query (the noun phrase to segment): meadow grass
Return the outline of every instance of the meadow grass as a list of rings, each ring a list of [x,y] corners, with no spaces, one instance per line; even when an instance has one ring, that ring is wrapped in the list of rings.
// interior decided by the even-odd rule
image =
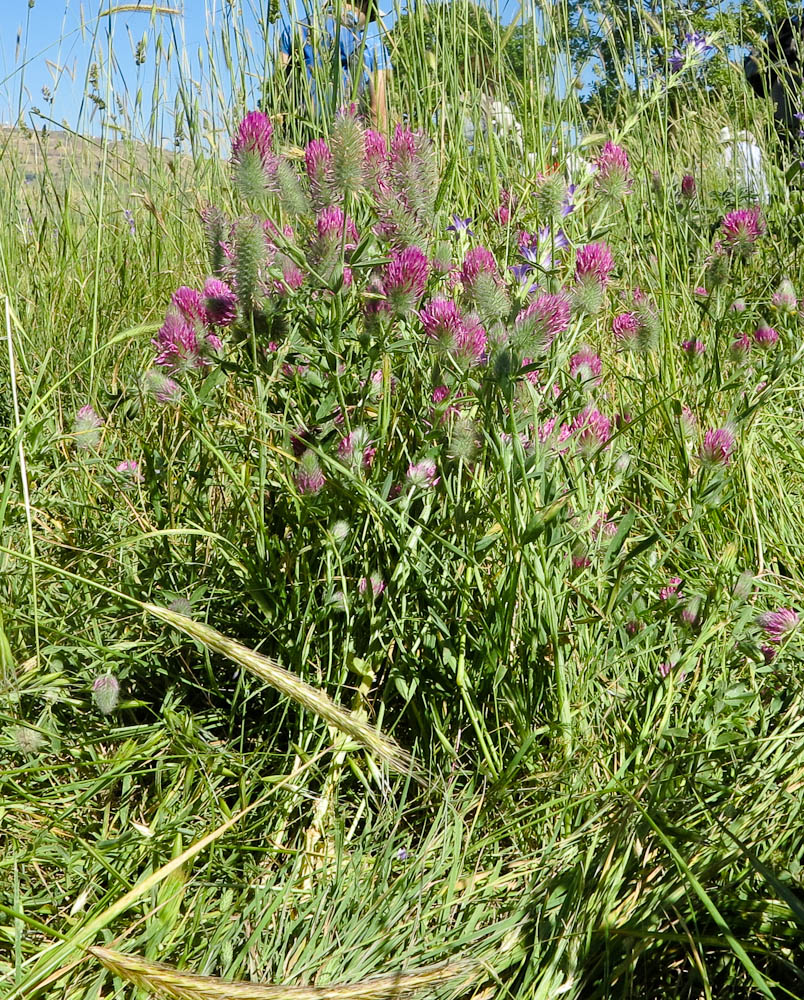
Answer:
[[[494,340],[498,285],[472,301],[489,333],[489,365],[464,368],[433,349],[413,317],[364,328],[366,281],[385,270],[389,245],[369,238],[352,253],[353,289],[340,284],[345,235],[334,260],[305,253],[303,211],[281,251],[321,273],[274,311],[241,312],[220,364],[182,375],[179,405],[160,405],[143,385],[171,296],[182,284],[200,288],[211,270],[200,212],[213,203],[233,219],[253,211],[291,217],[274,199],[243,197],[228,161],[228,136],[258,98],[275,123],[274,146],[298,166],[311,129],[289,113],[262,40],[249,35],[236,11],[211,24],[203,69],[191,72],[179,36],[147,18],[155,93],[173,81],[179,150],[162,146],[164,101],[152,107],[101,71],[114,61],[100,31],[87,90],[114,109],[116,95],[130,100],[122,141],[105,131],[90,157],[55,158],[42,138],[36,179],[12,135],[1,165],[0,289],[7,305],[0,363],[2,439],[0,665],[0,996],[81,997],[364,997],[658,998],[802,997],[802,645],[795,629],[775,645],[756,620],[762,612],[803,606],[801,315],[771,304],[783,277],[802,290],[800,193],[783,182],[766,108],[750,101],[736,71],[714,93],[691,70],[645,82],[605,118],[580,104],[577,90],[548,85],[573,12],[561,5],[524,39],[525,79],[514,77],[506,55],[509,30],[491,20],[484,80],[468,60],[485,36],[457,2],[439,20],[422,4],[413,11],[392,94],[393,115],[432,135],[437,181],[421,198],[432,210],[422,240],[457,269],[476,245],[490,247],[513,307],[530,301],[506,269],[521,260],[516,233],[543,225],[539,178],[576,138],[590,159],[612,138],[630,155],[631,193],[607,200],[590,179],[560,221],[572,245],[533,280],[575,294],[572,320],[534,364],[538,385],[518,371],[523,359]],[[762,210],[768,230],[719,276],[710,261],[724,214],[751,205],[719,163],[718,130],[751,126],[765,147],[771,201]],[[571,263],[579,247],[606,240],[617,266],[601,312],[583,314]],[[521,136],[482,136],[470,152],[461,139],[462,115],[479,118],[479,87],[505,96],[521,125]],[[651,349],[627,352],[611,330],[614,316],[638,309],[637,286],[654,302]],[[365,426],[376,452],[369,470],[342,457],[340,436]],[[729,345],[767,321],[781,333],[778,345],[737,358]],[[75,413],[89,404],[104,418],[95,447],[75,435]],[[588,446],[581,414],[596,405],[610,417],[609,433]],[[572,376],[584,343],[601,359],[601,384]],[[706,465],[707,429],[733,432],[735,445]],[[359,191],[347,205],[364,236],[377,216]],[[328,481],[319,492],[302,479],[296,447]],[[472,218],[473,235],[446,232],[453,214]],[[454,393],[439,409],[431,394],[441,377]],[[696,178],[692,200],[679,194],[685,173]],[[629,50],[611,74],[629,80]],[[464,408],[463,438],[449,404]],[[535,433],[553,414],[555,435]]]

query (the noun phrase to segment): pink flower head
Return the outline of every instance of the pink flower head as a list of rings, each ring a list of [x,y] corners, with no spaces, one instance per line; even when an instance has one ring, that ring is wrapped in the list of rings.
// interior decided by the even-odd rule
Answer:
[[[726,251],[745,258],[751,254],[758,239],[766,230],[766,225],[760,211],[759,207],[748,209],[740,209],[728,213],[721,222],[721,244]]]
[[[387,173],[388,148],[384,135],[370,129],[364,132],[364,171],[368,180],[376,182],[384,178]]]
[[[338,244],[344,237],[344,229],[346,233],[346,240],[345,249],[350,250],[355,249],[359,240],[357,231],[353,220],[344,214],[343,210],[337,206],[329,206],[319,213],[316,219],[316,229],[320,242],[328,244]]]
[[[333,156],[329,146],[324,139],[314,139],[307,146],[305,150],[305,163],[311,191],[314,200],[319,203],[327,200],[333,180]]]
[[[799,625],[799,615],[792,608],[780,608],[774,611],[764,613],[758,617],[757,622],[767,635],[769,642],[778,645]]]
[[[695,433],[697,429],[697,420],[692,410],[687,405],[682,405],[680,417],[680,422],[683,433],[688,437],[692,437]]]
[[[456,335],[454,347],[451,352],[457,360],[467,366],[473,366],[483,363],[486,355],[487,337],[486,331],[476,316],[470,316],[462,324]]]
[[[756,346],[764,349],[768,349],[774,346],[779,340],[779,335],[776,330],[762,323],[754,332],[753,339]]]
[[[576,280],[580,281],[592,279],[604,288],[608,285],[614,266],[614,260],[608,245],[602,241],[581,247],[577,252],[575,274]]]
[[[450,394],[450,390],[446,385],[441,385],[434,388],[431,395],[431,400],[435,405],[439,405],[449,398]]]
[[[101,713],[105,715],[111,714],[118,704],[120,687],[119,682],[113,674],[108,673],[95,678],[92,688],[92,694],[93,700]]]
[[[386,588],[385,582],[379,574],[374,573],[367,577],[362,577],[358,583],[358,589],[360,594],[364,594],[368,593],[375,599],[383,594]]]
[[[237,296],[224,282],[214,278],[209,278],[204,284],[202,305],[209,324],[216,327],[228,327],[235,321],[237,313]]]
[[[607,141],[595,161],[595,185],[600,192],[606,196],[615,199],[620,199],[630,191],[631,183],[629,159],[625,150],[611,141]]]
[[[232,157],[236,162],[240,160],[245,152],[251,152],[257,154],[263,166],[268,167],[272,160],[272,142],[273,128],[270,118],[261,111],[252,111],[242,120],[232,141]]]
[[[520,339],[526,339],[529,347],[545,353],[548,350],[556,336],[566,331],[570,320],[570,306],[567,297],[562,294],[544,293],[518,314],[515,323]]]
[[[618,340],[628,341],[636,339],[639,332],[639,320],[634,312],[627,312],[615,316],[612,323],[612,328],[614,335]]]
[[[587,345],[583,345],[579,351],[570,358],[570,372],[572,376],[584,383],[599,384],[602,367],[601,358]]]
[[[417,247],[411,246],[399,253],[394,253],[391,260],[385,269],[383,280],[383,291],[391,307],[398,315],[403,315],[413,310],[424,291],[430,268],[429,261],[425,253]]]
[[[575,436],[579,452],[586,457],[590,457],[601,448],[606,446],[611,436],[611,425],[609,419],[593,406],[588,406],[577,415],[570,425],[570,433]]]
[[[376,452],[376,448],[371,445],[368,433],[364,428],[357,428],[340,440],[338,444],[338,457],[346,463],[369,469],[373,463]]]
[[[101,432],[104,422],[98,415],[91,405],[85,405],[77,411],[73,423],[72,433],[75,438],[75,445],[80,451],[95,448],[100,444]]]
[[[182,390],[177,382],[158,369],[152,369],[144,376],[144,388],[160,403],[164,405],[175,405],[180,402],[182,395]]]
[[[306,449],[301,456],[295,476],[296,485],[301,494],[316,494],[324,487],[326,480],[322,471],[316,454],[312,450]]]
[[[419,317],[426,335],[430,339],[437,342],[448,349],[454,348],[457,343],[459,334],[463,329],[463,320],[458,307],[453,301],[438,297],[431,300],[419,313]]]
[[[706,351],[705,344],[700,340],[686,340],[681,343],[681,349],[687,354],[691,356],[701,355]]]
[[[422,488],[430,488],[435,486],[439,482],[439,478],[437,474],[437,467],[435,461],[431,459],[424,459],[416,463],[411,464],[408,469],[407,476],[408,483],[413,487]]]
[[[697,298],[701,299],[705,299],[709,297],[709,292],[706,287],[702,286],[697,286],[694,290],[694,294]]]
[[[486,273],[492,276],[497,276],[497,267],[495,257],[487,248],[481,246],[471,249],[466,255],[460,273],[460,278],[464,285],[471,286],[476,280],[479,274]]]
[[[748,334],[744,333],[733,341],[729,348],[732,358],[737,361],[742,360],[750,354],[752,347],[752,341]]]
[[[667,585],[660,589],[659,596],[660,600],[667,601],[677,596],[677,592],[682,583],[681,578],[675,576],[670,578]]]
[[[790,279],[784,278],[770,300],[772,304],[779,312],[791,314],[795,312],[798,304],[795,289]]]
[[[686,200],[690,201],[695,197],[696,191],[696,182],[694,176],[687,174],[682,178],[681,185],[681,194]]]
[[[173,372],[205,367],[209,362],[202,352],[196,330],[179,314],[170,311],[152,344],[158,352],[154,363]]]
[[[725,466],[729,464],[736,444],[735,434],[728,428],[717,428],[706,431],[703,444],[698,456],[704,465],[711,467]]]
[[[201,293],[195,289],[185,286],[180,286],[173,294],[171,301],[185,321],[192,326],[198,325],[205,326],[208,320],[206,311]]]
[[[128,459],[120,462],[116,467],[116,471],[129,479],[133,482],[144,482],[144,477],[140,470],[138,462],[134,460]]]

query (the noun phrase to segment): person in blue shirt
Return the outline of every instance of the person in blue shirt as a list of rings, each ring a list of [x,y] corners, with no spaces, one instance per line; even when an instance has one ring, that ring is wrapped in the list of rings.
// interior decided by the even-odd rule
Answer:
[[[363,110],[368,112],[373,126],[384,133],[388,128],[387,83],[391,68],[390,57],[384,43],[382,30],[376,18],[376,6],[372,0],[341,1],[337,16],[334,10],[315,11],[308,17],[285,26],[280,35],[279,64],[289,74],[302,74],[301,103],[312,121],[356,100]]]

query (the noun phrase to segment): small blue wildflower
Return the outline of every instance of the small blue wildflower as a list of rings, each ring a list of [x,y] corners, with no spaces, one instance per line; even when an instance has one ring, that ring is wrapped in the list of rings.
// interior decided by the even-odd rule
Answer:
[[[398,861],[404,861],[408,859],[408,850],[404,847],[402,847],[397,850],[396,857]]]
[[[124,215],[125,219],[129,227],[130,233],[133,236],[136,232],[136,226],[133,214],[129,209],[124,209]]]
[[[452,215],[453,224],[447,227],[446,231],[456,233],[465,232],[470,236],[475,236],[474,232],[469,228],[473,221],[471,217],[463,218],[456,214]]]
[[[520,283],[524,281],[531,270],[531,265],[526,263],[510,266],[509,270]]]

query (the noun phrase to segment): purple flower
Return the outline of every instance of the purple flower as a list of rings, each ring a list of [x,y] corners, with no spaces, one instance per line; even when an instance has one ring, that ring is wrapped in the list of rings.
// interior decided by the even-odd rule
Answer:
[[[639,322],[635,312],[627,312],[615,316],[612,322],[613,335],[619,340],[627,341],[633,339],[637,336],[639,329]]]
[[[614,267],[614,260],[608,245],[603,241],[583,246],[577,251],[575,273],[576,280],[583,280],[592,279],[604,289],[608,284]]]
[[[680,577],[671,577],[666,586],[660,589],[659,596],[660,600],[667,601],[677,596],[677,592],[682,582]]]
[[[144,477],[140,470],[138,462],[134,460],[128,459],[120,461],[116,467],[117,472],[133,482],[144,482]]]
[[[78,410],[73,421],[72,434],[75,439],[75,446],[80,450],[88,450],[97,448],[101,440],[101,429],[104,425],[104,421],[100,418],[91,405],[85,405]]]
[[[525,262],[521,264],[513,265],[509,267],[509,270],[512,274],[518,283],[522,284],[526,281],[531,270],[531,266]]]
[[[576,437],[578,451],[587,458],[591,457],[601,448],[606,447],[611,435],[611,425],[609,419],[593,406],[587,406],[574,419],[569,428],[570,434]]]
[[[314,139],[307,146],[305,150],[305,166],[310,186],[310,190],[314,204],[320,208],[330,204],[333,198],[334,173],[333,168],[333,154],[327,142],[322,139]]]
[[[345,463],[368,470],[373,463],[376,453],[376,448],[371,445],[368,432],[363,428],[356,428],[338,442],[338,457]]]
[[[698,356],[703,354],[706,349],[705,344],[700,340],[686,340],[681,343],[681,349],[687,354],[691,356]]]
[[[151,369],[144,375],[144,389],[163,405],[175,405],[180,402],[182,395],[182,390],[177,382],[158,369]]]
[[[296,486],[301,494],[316,494],[324,487],[326,480],[319,463],[317,455],[312,450],[306,449],[301,456],[295,476]]]
[[[497,265],[493,254],[486,248],[481,246],[471,249],[466,255],[460,273],[460,278],[463,284],[470,286],[475,282],[480,274],[485,273],[493,276],[497,276]]]
[[[114,675],[108,673],[96,678],[92,687],[92,698],[102,715],[110,715],[117,706],[119,699],[119,682]]]
[[[690,202],[696,196],[696,182],[694,177],[690,174],[686,174],[682,179],[681,184],[681,196]]]
[[[237,313],[237,296],[224,282],[214,278],[208,278],[204,284],[202,306],[209,324],[216,327],[228,327],[235,321]]]
[[[579,351],[570,358],[570,374],[584,383],[599,384],[602,367],[601,358],[588,345],[583,345]]]
[[[136,234],[136,225],[133,213],[128,209],[124,209],[124,215],[125,219],[129,227],[130,235],[133,236]]]
[[[170,311],[152,344],[157,351],[154,363],[172,372],[183,371],[204,367],[209,363],[202,353],[195,328],[191,325],[179,314]]]
[[[456,345],[458,336],[463,328],[463,321],[459,308],[453,301],[438,297],[431,300],[419,313],[419,317],[427,337],[448,349],[452,349]]]
[[[721,238],[719,242],[724,250],[743,259],[747,259],[753,251],[757,240],[766,232],[766,225],[759,208],[755,207],[751,209],[743,209],[732,211],[725,216],[721,223]]]
[[[519,252],[526,262],[545,270],[551,269],[555,262],[553,256],[554,252],[564,250],[569,246],[569,242],[564,231],[560,229],[553,235],[551,227],[547,225],[542,227],[534,234],[523,232],[519,234]]]
[[[595,161],[595,186],[601,194],[614,200],[621,200],[631,189],[630,165],[627,153],[623,148],[607,140]]]
[[[550,347],[555,337],[569,327],[570,313],[569,301],[565,295],[545,293],[541,295],[517,315],[515,328],[518,341],[535,353],[545,353]]]
[[[185,286],[180,286],[173,294],[171,301],[185,322],[192,326],[205,326],[207,322],[207,316],[201,293],[195,289]]]
[[[430,488],[435,486],[439,481],[437,474],[437,467],[435,461],[431,459],[424,459],[416,463],[409,465],[407,476],[408,483],[415,488]]]
[[[351,218],[345,215],[342,209],[337,206],[329,206],[319,213],[316,219],[316,231],[320,242],[331,247],[339,245],[344,237],[344,229],[346,233],[345,249],[352,250],[356,248],[359,239],[355,224]]]
[[[674,49],[668,61],[671,72],[678,73],[688,64],[694,64],[701,61],[709,52],[714,51],[714,47],[709,42],[706,34],[693,31],[686,34],[679,48]]]
[[[484,362],[486,354],[487,334],[479,319],[474,315],[467,318],[462,324],[456,335],[455,344],[451,351],[452,355],[460,363],[466,366],[474,366]]]
[[[273,161],[272,144],[273,127],[269,117],[261,111],[252,111],[242,120],[232,141],[232,159],[236,162],[240,162],[246,153],[253,153],[258,156],[263,167],[268,168]]]
[[[456,214],[452,214],[452,224],[446,227],[446,231],[456,233],[464,232],[469,236],[474,236],[475,234],[470,228],[473,222],[471,217],[464,218]]]
[[[748,334],[744,333],[732,342],[729,349],[731,357],[736,361],[741,361],[747,357],[750,353],[752,348],[752,341]]]
[[[775,309],[783,313],[795,313],[797,306],[797,298],[794,286],[790,280],[785,277],[782,281],[772,297],[771,302]]]
[[[730,463],[736,443],[735,434],[728,428],[718,428],[705,431],[703,444],[698,456],[704,465],[712,468],[725,466]]]
[[[387,145],[384,135],[369,129],[364,132],[364,172],[368,181],[375,186],[387,176],[388,168],[388,152]]]
[[[385,582],[380,575],[376,573],[372,573],[369,577],[362,577],[358,583],[358,589],[360,594],[370,593],[371,597],[375,599],[382,595],[386,588]]]
[[[393,311],[398,315],[405,315],[414,309],[422,295],[428,278],[430,265],[426,254],[417,247],[408,247],[400,253],[394,253],[390,262],[386,267],[383,282],[383,291]]]
[[[799,615],[792,608],[780,608],[774,611],[767,612],[759,616],[757,620],[758,625],[764,630],[770,643],[778,645],[799,625]]]
[[[755,331],[753,335],[753,340],[757,347],[764,349],[769,349],[775,345],[779,340],[779,335],[776,330],[762,323]]]

